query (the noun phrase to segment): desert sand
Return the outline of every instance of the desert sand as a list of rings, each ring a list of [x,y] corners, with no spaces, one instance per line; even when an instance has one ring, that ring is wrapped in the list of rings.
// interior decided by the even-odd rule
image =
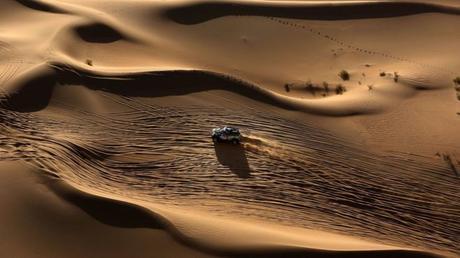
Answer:
[[[39,0],[7,0],[0,3],[0,235],[0,257],[460,257],[460,252],[460,31],[460,2],[456,0],[384,1],[180,0]],[[241,144],[212,143],[210,129],[224,125],[239,127],[242,133]]]

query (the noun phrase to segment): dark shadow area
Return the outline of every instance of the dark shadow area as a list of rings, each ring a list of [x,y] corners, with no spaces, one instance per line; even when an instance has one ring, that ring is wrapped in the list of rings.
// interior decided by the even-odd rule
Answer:
[[[37,73],[28,78],[23,81],[18,83],[16,87],[17,91],[11,93],[7,96],[0,100],[1,106],[10,110],[21,112],[31,112],[38,111],[45,108],[49,103],[55,86],[56,80],[54,72],[45,72],[41,73]]]
[[[161,217],[154,215],[151,211],[139,206],[124,202],[91,195],[80,191],[69,186],[59,179],[47,177],[42,177],[42,182],[54,193],[60,198],[78,207],[95,219],[102,223],[113,226],[125,228],[142,228],[163,229],[168,231],[174,239],[183,244],[201,251],[211,254],[224,257],[243,257],[266,258],[297,257],[328,258],[425,258],[443,257],[430,253],[406,250],[386,250],[364,251],[333,251],[303,248],[290,247],[270,248],[224,248],[222,249],[208,246],[183,235],[178,231],[166,220]],[[241,146],[236,146],[220,144],[216,146],[216,154],[222,157],[225,162],[245,162],[244,151]],[[241,155],[238,157],[231,157],[236,154]]]
[[[294,247],[285,249],[281,248],[273,250],[262,250],[242,251],[241,254],[230,254],[226,257],[250,258],[283,258],[287,257],[292,258],[372,258],[439,258],[443,257],[438,255],[416,251],[402,250],[387,250],[365,251],[333,251],[309,249],[295,248]]]
[[[256,100],[283,108],[289,109],[293,109],[290,105],[279,101],[256,86],[252,84],[221,74],[205,71],[194,70],[188,71],[175,71],[149,72],[130,74],[119,76],[115,78],[109,76],[105,77],[79,70],[74,69],[61,64],[54,64],[58,76],[57,80],[62,84],[66,84],[83,85],[88,88],[95,90],[100,90],[120,95],[132,97],[158,97],[184,95],[192,93],[213,90],[225,90],[237,93],[250,98]]]
[[[152,216],[150,211],[138,206],[127,203],[105,198],[90,195],[71,188],[67,185],[58,180],[50,178],[44,178],[44,182],[53,193],[57,196],[79,208],[92,217],[101,223],[113,226],[125,228],[145,228],[164,229],[165,222]]]
[[[312,5],[298,4],[271,4],[216,2],[204,2],[202,3],[190,4],[166,10],[164,15],[175,22],[182,24],[196,24],[220,17],[237,15],[256,16],[267,16],[283,18],[301,19],[328,20],[358,19],[381,18],[409,15],[434,12],[460,15],[460,10],[454,7],[425,3],[403,2],[378,2],[356,3],[332,4],[325,3]]]
[[[92,23],[94,24],[81,25],[75,28],[75,30],[79,37],[88,42],[95,43],[109,43],[117,41],[123,39],[123,35],[114,29],[104,24],[100,23]]]
[[[17,0],[15,1],[29,8],[40,11],[55,13],[68,13],[63,10],[57,8],[51,5],[35,0]]]
[[[247,158],[245,152],[245,150],[241,144],[221,143],[214,143],[214,146],[217,159],[220,164],[229,168],[236,175],[241,178],[250,178],[250,170]]]

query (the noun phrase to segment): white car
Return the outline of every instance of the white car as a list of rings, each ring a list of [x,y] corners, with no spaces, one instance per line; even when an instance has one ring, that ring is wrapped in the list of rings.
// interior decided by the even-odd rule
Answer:
[[[214,128],[212,131],[212,135],[211,135],[213,142],[230,142],[234,144],[239,144],[241,139],[241,135],[239,129],[232,127],[224,126],[226,127],[220,128]]]

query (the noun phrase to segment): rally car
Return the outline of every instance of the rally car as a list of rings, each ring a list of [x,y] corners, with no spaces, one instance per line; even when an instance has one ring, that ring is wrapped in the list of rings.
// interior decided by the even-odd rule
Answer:
[[[222,128],[214,128],[212,131],[212,135],[211,135],[213,142],[230,142],[234,144],[239,144],[241,139],[241,135],[239,129],[232,127],[226,126]]]

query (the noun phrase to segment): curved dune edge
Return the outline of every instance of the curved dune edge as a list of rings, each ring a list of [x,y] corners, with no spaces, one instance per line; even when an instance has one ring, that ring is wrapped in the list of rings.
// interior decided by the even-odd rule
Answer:
[[[232,91],[247,97],[287,109],[328,116],[343,116],[379,113],[385,106],[384,94],[376,99],[369,99],[365,92],[350,93],[335,96],[324,99],[300,99],[283,95],[269,90],[255,84],[224,74],[205,70],[185,69],[177,70],[137,71],[129,72],[112,71],[100,68],[92,70],[83,68],[76,65],[68,65],[56,62],[51,64],[44,63],[31,68],[19,75],[16,81],[4,86],[2,90],[9,94],[9,107],[14,110],[21,111],[36,111],[46,106],[52,94],[52,90],[57,82],[61,84],[69,84],[73,83],[80,84],[92,89],[101,90],[123,95],[153,97],[157,96],[180,95],[209,90],[223,90]],[[40,85],[40,89],[35,86]]]
[[[139,214],[143,213],[153,221],[162,224],[167,231],[178,241],[196,249],[218,255],[249,255],[258,257],[291,255],[303,256],[308,255],[314,257],[442,257],[436,254],[405,248],[373,243],[349,237],[319,231],[280,226],[255,222],[251,223],[229,218],[213,217],[208,214],[175,208],[168,207],[120,197],[88,189],[84,189],[76,185],[68,184],[63,181],[59,181],[47,185],[58,195],[67,195],[67,200],[80,199],[79,204],[85,207],[85,200],[93,203],[97,202],[101,206],[108,205],[117,206],[121,209],[127,209]]]
[[[460,15],[460,9],[455,7],[438,4],[417,2],[370,1],[344,2],[342,1],[306,2],[279,2],[275,1],[265,2],[223,1],[219,2],[206,1],[202,1],[165,9],[163,15],[177,23],[191,25],[226,16],[238,15],[261,16],[269,16],[273,17],[316,20],[333,20],[356,19],[384,18],[411,15],[431,12]]]

